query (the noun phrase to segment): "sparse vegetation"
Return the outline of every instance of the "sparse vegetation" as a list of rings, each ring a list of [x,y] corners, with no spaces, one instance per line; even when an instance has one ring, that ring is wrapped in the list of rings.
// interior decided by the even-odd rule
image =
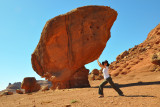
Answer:
[[[79,101],[76,100],[71,100],[71,103],[75,103]]]

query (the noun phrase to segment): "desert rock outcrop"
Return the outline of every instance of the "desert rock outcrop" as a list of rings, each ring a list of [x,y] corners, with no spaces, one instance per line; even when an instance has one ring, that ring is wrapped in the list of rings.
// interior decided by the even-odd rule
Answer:
[[[150,71],[151,72],[155,72],[160,71],[160,24],[154,28],[148,35],[147,39],[142,43],[132,48],[127,51],[124,52],[117,57],[116,61],[112,62],[109,67],[110,71],[110,73],[112,76],[116,76],[121,74],[124,75],[130,72],[146,72]]]
[[[25,93],[29,93],[39,91],[41,88],[40,83],[39,85],[34,77],[27,77],[25,78],[24,79],[21,85],[22,90],[23,89],[25,89]]]
[[[110,30],[117,16],[117,12],[109,7],[105,6],[84,6],[86,7],[81,7],[73,10],[67,13],[56,17],[47,21],[42,31],[40,40],[36,48],[31,57],[32,66],[35,72],[42,77],[44,77],[50,81],[52,81],[53,87],[51,88],[55,89],[56,87],[60,88],[84,87],[89,86],[88,77],[88,70],[84,69],[84,65],[93,61],[98,58],[101,54],[106,45],[106,44],[110,37]]]

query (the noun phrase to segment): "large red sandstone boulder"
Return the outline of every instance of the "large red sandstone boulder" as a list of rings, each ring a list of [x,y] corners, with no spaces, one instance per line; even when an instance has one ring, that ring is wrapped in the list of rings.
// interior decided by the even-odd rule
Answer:
[[[36,77],[28,77],[24,78],[24,79],[21,85],[22,90],[23,89],[25,89],[25,93],[29,93],[39,91],[41,88],[40,84],[38,84],[35,78]]]
[[[49,20],[45,25],[43,31],[42,31],[40,40],[35,50],[32,55],[31,60],[34,71],[42,77],[44,77],[50,81],[52,81],[53,86],[52,88],[60,87],[63,88],[79,87],[83,86],[84,82],[77,82],[79,81],[78,77],[81,78],[85,78],[86,82],[84,86],[89,86],[88,78],[87,74],[89,70],[83,70],[87,72],[81,72],[81,69],[79,72],[79,69],[83,68],[84,65],[93,61],[98,58],[101,54],[106,45],[106,44],[110,37],[110,30],[117,16],[117,12],[109,7],[105,6],[84,6],[86,7],[82,7],[72,10],[72,11]],[[75,82],[74,84],[70,84],[71,80]]]

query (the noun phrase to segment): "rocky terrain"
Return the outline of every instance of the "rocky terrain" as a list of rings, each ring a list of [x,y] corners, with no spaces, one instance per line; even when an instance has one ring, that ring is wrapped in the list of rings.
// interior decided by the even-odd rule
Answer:
[[[117,56],[116,61],[112,62],[109,68],[110,69],[110,73],[112,76],[125,75],[131,72],[137,72],[137,76],[139,72],[160,72],[160,24],[159,24],[149,33],[147,38],[144,42],[140,44],[135,46],[136,47],[130,48],[131,49],[125,51],[119,55]]]
[[[138,76],[138,73],[143,72],[160,72],[160,24],[159,24],[149,33],[146,40],[142,43],[121,53],[121,54],[117,56],[116,61],[112,62],[109,67],[109,71],[111,75],[112,76],[127,75],[127,74],[132,72],[132,73],[136,72]],[[103,79],[102,70],[103,69],[97,70],[99,69],[93,69],[89,75],[89,80],[99,80]]]

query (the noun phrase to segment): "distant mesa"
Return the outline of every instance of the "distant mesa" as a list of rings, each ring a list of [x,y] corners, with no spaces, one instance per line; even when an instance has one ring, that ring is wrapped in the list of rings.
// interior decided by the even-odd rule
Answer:
[[[117,17],[117,12],[109,7],[105,6],[84,6],[86,7],[81,7],[73,10],[65,14],[56,17],[47,21],[45,25],[41,34],[40,40],[38,44],[31,57],[32,66],[35,72],[42,77],[43,77],[52,82],[52,89],[58,88],[61,89],[69,88],[84,87],[89,87],[90,85],[88,79],[88,75],[89,71],[83,66],[93,61],[99,57],[104,49],[106,44],[110,37],[110,30],[113,24]]]
[[[16,82],[12,84],[10,82],[7,88],[8,89],[20,89],[21,82]]]

